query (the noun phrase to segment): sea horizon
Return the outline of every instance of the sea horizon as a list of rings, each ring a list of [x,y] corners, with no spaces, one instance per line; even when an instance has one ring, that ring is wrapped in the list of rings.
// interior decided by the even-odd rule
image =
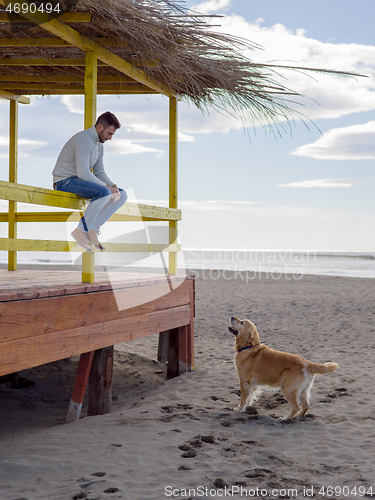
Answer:
[[[297,277],[307,274],[316,275],[366,278],[375,278],[375,251],[362,252],[340,251],[313,251],[284,249],[280,250],[258,249],[218,249],[186,248],[179,253],[179,269],[183,272],[184,270],[231,271],[255,273],[267,273],[274,277],[284,274],[292,274]],[[160,258],[160,254],[155,254],[146,258],[144,254],[114,254],[97,253],[96,263],[105,267],[118,268],[126,268],[141,267],[158,268],[163,267],[168,260],[168,256],[164,255],[164,261]],[[18,261],[20,265],[65,266],[74,266],[76,270],[80,257],[79,253],[61,254],[48,254],[40,252],[19,252]],[[1,252],[0,259],[0,264],[7,264],[7,252]]]

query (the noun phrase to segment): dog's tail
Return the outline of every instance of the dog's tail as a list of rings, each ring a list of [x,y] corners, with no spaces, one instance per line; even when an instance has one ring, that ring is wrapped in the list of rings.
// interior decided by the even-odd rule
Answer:
[[[312,363],[311,366],[312,373],[316,374],[320,374],[322,375],[334,372],[338,369],[338,364],[336,363],[331,362],[323,364]]]

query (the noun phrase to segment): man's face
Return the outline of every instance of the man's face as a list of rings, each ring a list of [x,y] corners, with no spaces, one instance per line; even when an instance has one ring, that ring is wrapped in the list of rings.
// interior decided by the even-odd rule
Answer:
[[[104,128],[103,124],[99,124],[96,128],[98,134],[99,140],[102,143],[106,142],[107,140],[111,140],[116,130],[117,129],[113,126],[109,126],[108,128]]]

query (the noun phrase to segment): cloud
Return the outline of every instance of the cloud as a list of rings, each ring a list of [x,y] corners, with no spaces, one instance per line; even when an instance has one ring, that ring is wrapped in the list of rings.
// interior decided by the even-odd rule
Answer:
[[[309,180],[289,183],[287,184],[278,184],[279,187],[304,188],[347,188],[360,183],[358,180],[345,178],[336,178],[338,179],[330,178],[325,178],[327,179]]]
[[[334,129],[327,132],[314,143],[304,145],[299,147],[291,153],[292,155],[327,160],[362,160],[375,159],[375,121],[371,121],[366,123]]]
[[[191,10],[200,12],[203,14],[213,14],[213,13],[226,11],[231,5],[231,0],[208,0],[196,5],[191,7]]]
[[[134,154],[149,153],[164,154],[163,150],[147,147],[140,144],[135,143],[129,140],[123,139],[118,139],[106,145],[106,155],[125,155]]]
[[[248,209],[260,204],[260,202],[240,201],[226,201],[222,200],[218,201],[214,200],[194,201],[180,200],[178,203],[179,208],[186,210],[191,210],[204,212],[215,211],[231,211],[236,212],[241,211],[247,211]],[[157,206],[163,206],[167,207],[169,203],[165,200],[142,200],[140,199],[136,200],[129,200],[141,204],[149,204]]]
[[[233,13],[220,20],[221,27],[214,27],[219,31],[250,40],[262,46],[264,50],[249,50],[246,55],[256,63],[273,63],[283,65],[309,67],[320,69],[330,69],[365,74],[371,78],[350,78],[304,72],[292,71],[280,68],[278,74],[269,72],[276,81],[308,97],[304,99],[296,99],[302,106],[290,104],[291,106],[300,111],[312,120],[337,118],[353,113],[367,111],[375,109],[375,88],[374,84],[375,70],[375,46],[371,46],[356,44],[336,44],[323,42],[312,38],[308,38],[304,29],[291,30],[281,24],[276,24],[272,26],[264,26],[263,18],[251,22],[240,16]],[[217,19],[213,19],[210,23],[217,24]],[[291,100],[295,100],[292,95]]]
[[[24,158],[30,156],[29,152],[39,149],[47,145],[47,142],[34,140],[25,139],[19,138],[18,141],[19,150],[18,154],[19,158]],[[0,158],[9,158],[9,136],[0,136]]]

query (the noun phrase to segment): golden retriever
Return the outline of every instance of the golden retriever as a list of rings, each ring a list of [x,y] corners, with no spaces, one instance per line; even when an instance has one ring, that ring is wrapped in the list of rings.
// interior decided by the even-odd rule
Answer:
[[[291,409],[286,420],[305,414],[309,407],[310,390],[314,379],[315,374],[325,374],[337,371],[338,363],[319,364],[310,362],[301,356],[274,350],[261,343],[256,327],[249,319],[241,320],[232,316],[231,325],[228,329],[235,337],[235,355],[234,360],[240,383],[241,397],[240,404],[233,410],[238,411],[245,411],[247,404],[251,405],[261,387],[280,388],[285,398],[289,402]]]

